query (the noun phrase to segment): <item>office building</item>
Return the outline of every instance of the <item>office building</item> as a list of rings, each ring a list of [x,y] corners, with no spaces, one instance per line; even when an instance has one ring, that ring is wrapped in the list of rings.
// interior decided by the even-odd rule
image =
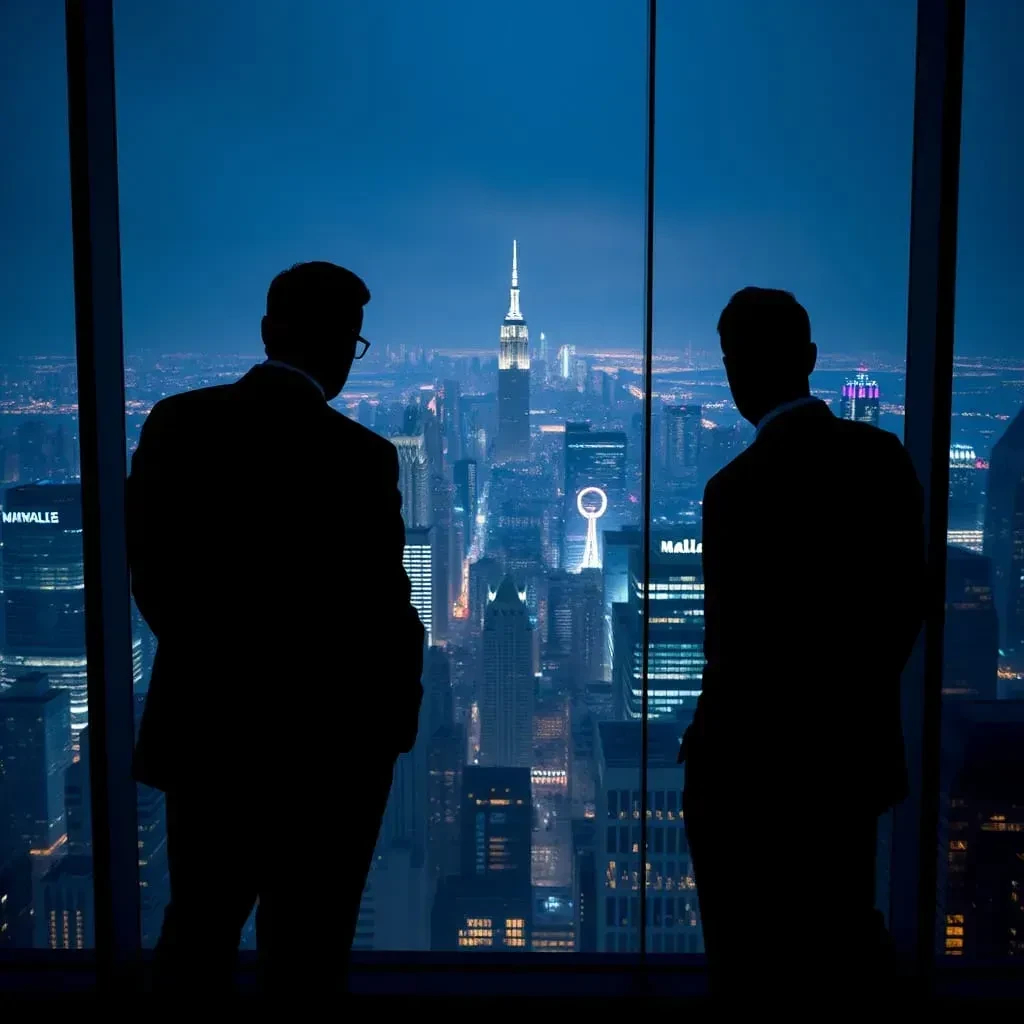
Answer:
[[[945,699],[994,700],[997,695],[999,641],[990,562],[984,556],[965,549],[951,547],[947,549],[943,677],[943,695]]]
[[[588,682],[602,678],[604,655],[603,579],[601,570],[585,569],[577,573],[556,572],[548,575],[547,630],[544,658],[545,669],[554,673],[574,690],[581,688]]]
[[[433,562],[434,546],[431,528],[407,528],[403,553],[403,566],[409,578],[411,586],[411,602],[418,614],[426,632],[426,644],[431,645],[433,637],[433,609],[434,605]]]
[[[999,622],[1001,646],[1016,657],[1024,639],[1024,519],[1024,409],[1017,414],[992,450],[987,478],[983,554],[991,560],[997,614]]]
[[[517,241],[514,241],[509,308],[501,328],[498,367],[498,430],[495,448],[495,461],[527,460],[530,456],[530,364],[528,327],[520,308]]]
[[[430,485],[430,472],[425,436],[421,433],[416,435],[400,435],[389,438],[398,450],[399,466],[399,488],[402,498],[402,514],[406,528],[419,529],[430,525],[431,496]]]
[[[592,431],[588,423],[567,423],[564,438],[564,474],[565,490],[563,519],[564,527],[562,568],[572,573],[583,568],[600,568],[603,555],[603,533],[626,524],[626,436],[624,432],[610,431]]]
[[[92,857],[80,854],[69,854],[56,862],[36,884],[35,907],[35,947],[54,950],[82,950],[95,948],[95,925]]]
[[[945,955],[984,964],[1017,961],[1024,952],[1024,911],[1021,894],[1024,889],[1024,700],[979,701],[953,702],[943,713],[942,755],[945,763],[943,777],[951,781],[943,794],[945,857],[939,858],[946,877],[940,879],[940,924],[943,928],[942,946]]]
[[[949,544],[960,543],[956,538],[969,538],[974,542],[970,545],[964,544],[981,553],[980,543],[983,536],[983,494],[988,463],[978,457],[972,445],[958,443],[950,446],[949,473],[948,540]]]
[[[464,769],[461,815],[461,873],[447,878],[439,889],[432,914],[432,948],[468,952],[496,950],[521,952],[530,949],[532,916],[531,847],[533,813],[529,769],[468,766]]]
[[[699,404],[666,406],[663,411],[663,469],[668,480],[685,481],[696,484],[702,449],[702,409]]]
[[[478,494],[477,462],[473,459],[460,459],[453,464],[453,479],[455,487],[455,510],[463,525],[462,541],[463,545],[462,558],[469,557],[475,536]]]
[[[32,673],[0,688],[0,815],[0,857],[6,851],[32,854],[37,872],[41,872],[68,841],[65,783],[65,775],[72,762],[69,693],[51,686],[43,673]]]
[[[880,395],[878,383],[862,370],[852,378],[845,381],[842,388],[839,415],[844,419],[867,423],[877,427],[880,421]]]
[[[597,882],[595,936],[598,951],[625,953],[639,951],[641,721],[599,723],[598,731],[599,792],[597,802],[598,820],[594,838],[597,848],[595,874]],[[703,945],[694,875],[681,812],[682,772],[676,758],[687,720],[649,722],[647,739],[648,843],[647,911],[648,949],[654,953],[703,953]]]
[[[533,673],[533,634],[526,605],[526,594],[518,589],[511,576],[506,576],[496,591],[489,598],[485,614],[482,643],[482,677],[479,696],[480,730],[480,746],[479,763],[484,766],[530,768],[532,764],[533,716],[535,700],[535,681]]]
[[[650,614],[648,634],[648,716],[653,719],[673,717],[694,706],[703,683],[704,589],[700,541],[694,536],[656,536],[652,537],[650,565]],[[644,568],[641,548],[631,550],[629,590],[626,603],[613,605],[613,680],[618,718],[639,719],[642,715],[643,642]]]
[[[44,672],[50,685],[69,694],[73,748],[78,748],[78,736],[88,723],[81,495],[79,484],[32,484],[8,489],[4,494],[0,525],[3,555],[0,579],[4,611],[3,673],[8,679],[35,672]]]

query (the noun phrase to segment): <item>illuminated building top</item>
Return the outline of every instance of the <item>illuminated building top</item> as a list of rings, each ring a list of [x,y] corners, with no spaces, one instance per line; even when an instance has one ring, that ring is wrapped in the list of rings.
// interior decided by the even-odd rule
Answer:
[[[499,359],[499,370],[519,369],[527,371],[530,367],[528,344],[529,337],[527,324],[520,308],[517,241],[514,239],[509,308],[501,327]]]

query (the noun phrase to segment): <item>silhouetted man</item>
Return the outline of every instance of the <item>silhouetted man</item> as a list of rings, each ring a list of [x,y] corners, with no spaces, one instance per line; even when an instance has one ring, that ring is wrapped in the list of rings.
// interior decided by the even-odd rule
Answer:
[[[359,336],[369,292],[356,274],[327,262],[299,264],[275,277],[269,289],[261,331],[268,358],[235,383],[183,393],[157,403],[144,425],[129,481],[129,543],[133,590],[139,610],[157,637],[158,647],[136,751],[136,778],[166,792],[171,895],[157,952],[157,985],[176,991],[222,989],[230,983],[241,930],[257,899],[257,941],[271,986],[325,986],[336,980],[354,933],[362,891],[388,795],[395,758],[415,743],[424,632],[410,601],[410,584],[403,567],[404,534],[395,447],[328,406],[369,344]]]
[[[896,436],[866,424],[839,419],[808,390],[817,355],[805,309],[787,292],[747,288],[732,297],[717,325],[730,387],[739,412],[758,429],[753,443],[707,483],[703,505],[706,664],[701,698],[679,755],[686,763],[684,810],[713,985],[721,993],[739,995],[781,985],[794,995],[851,978],[861,990],[878,966],[883,927],[873,907],[876,818],[906,795],[898,683],[922,620],[923,560],[922,493],[907,454]],[[854,994],[835,987],[834,999]]]

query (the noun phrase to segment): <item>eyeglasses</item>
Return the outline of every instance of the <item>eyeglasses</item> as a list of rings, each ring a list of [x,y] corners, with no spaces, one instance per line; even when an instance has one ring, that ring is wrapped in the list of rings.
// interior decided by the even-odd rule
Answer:
[[[354,358],[358,360],[364,357],[370,346],[370,342],[361,336],[356,335],[355,344],[355,351]]]

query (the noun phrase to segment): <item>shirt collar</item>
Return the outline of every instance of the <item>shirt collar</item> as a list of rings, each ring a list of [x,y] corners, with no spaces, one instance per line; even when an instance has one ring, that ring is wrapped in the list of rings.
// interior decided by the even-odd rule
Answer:
[[[300,375],[312,384],[326,401],[326,393],[324,387],[312,376],[305,371],[284,361],[269,358],[264,361],[263,365],[284,369]]]
[[[755,439],[760,436],[761,432],[770,422],[778,417],[798,408],[817,403],[819,399],[808,395],[783,403],[766,413],[758,423],[756,427]]]

